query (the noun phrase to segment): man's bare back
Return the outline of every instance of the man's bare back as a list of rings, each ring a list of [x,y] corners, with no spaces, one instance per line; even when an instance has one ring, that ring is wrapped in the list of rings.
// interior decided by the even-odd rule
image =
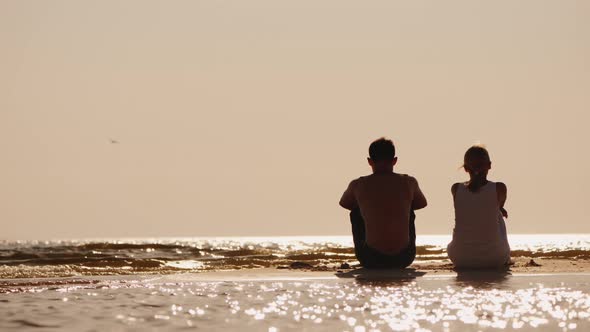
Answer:
[[[351,210],[358,207],[365,222],[366,238],[367,245],[383,254],[397,254],[409,245],[409,220],[411,211],[422,208],[426,206],[426,199],[421,191],[415,178],[407,175],[399,174],[389,171],[378,171],[371,175],[362,177],[351,182],[340,200],[340,205],[345,208]]]

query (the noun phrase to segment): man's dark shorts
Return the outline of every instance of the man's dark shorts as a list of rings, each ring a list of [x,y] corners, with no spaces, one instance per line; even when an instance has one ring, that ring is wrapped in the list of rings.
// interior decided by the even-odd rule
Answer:
[[[363,267],[368,268],[404,268],[410,265],[415,258],[416,252],[415,241],[416,237],[415,226],[415,213],[411,210],[409,224],[409,243],[407,247],[397,254],[391,255],[382,253],[373,248],[369,247],[366,242],[365,231],[365,224],[359,209],[357,208],[350,211],[350,218],[352,226],[353,239],[355,247],[355,255]]]

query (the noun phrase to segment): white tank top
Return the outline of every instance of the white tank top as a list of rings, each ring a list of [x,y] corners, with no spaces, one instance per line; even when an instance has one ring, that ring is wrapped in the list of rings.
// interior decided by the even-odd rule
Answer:
[[[460,184],[457,189],[454,200],[455,214],[455,227],[453,233],[453,242],[457,245],[492,247],[498,247],[504,249],[509,248],[506,235],[506,231],[504,221],[499,208],[496,187],[496,183],[490,181],[476,192],[470,192],[466,184]]]

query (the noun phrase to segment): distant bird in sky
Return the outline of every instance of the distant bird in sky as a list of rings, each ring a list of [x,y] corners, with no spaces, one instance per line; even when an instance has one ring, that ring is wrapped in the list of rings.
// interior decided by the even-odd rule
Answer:
[[[111,138],[109,139],[111,144],[119,144],[119,141],[118,141],[114,139]]]

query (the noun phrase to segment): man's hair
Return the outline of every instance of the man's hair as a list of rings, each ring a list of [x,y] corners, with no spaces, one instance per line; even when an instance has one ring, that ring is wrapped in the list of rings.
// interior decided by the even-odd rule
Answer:
[[[369,148],[369,156],[371,160],[376,161],[392,161],[395,157],[395,147],[392,141],[383,137],[372,142]]]

